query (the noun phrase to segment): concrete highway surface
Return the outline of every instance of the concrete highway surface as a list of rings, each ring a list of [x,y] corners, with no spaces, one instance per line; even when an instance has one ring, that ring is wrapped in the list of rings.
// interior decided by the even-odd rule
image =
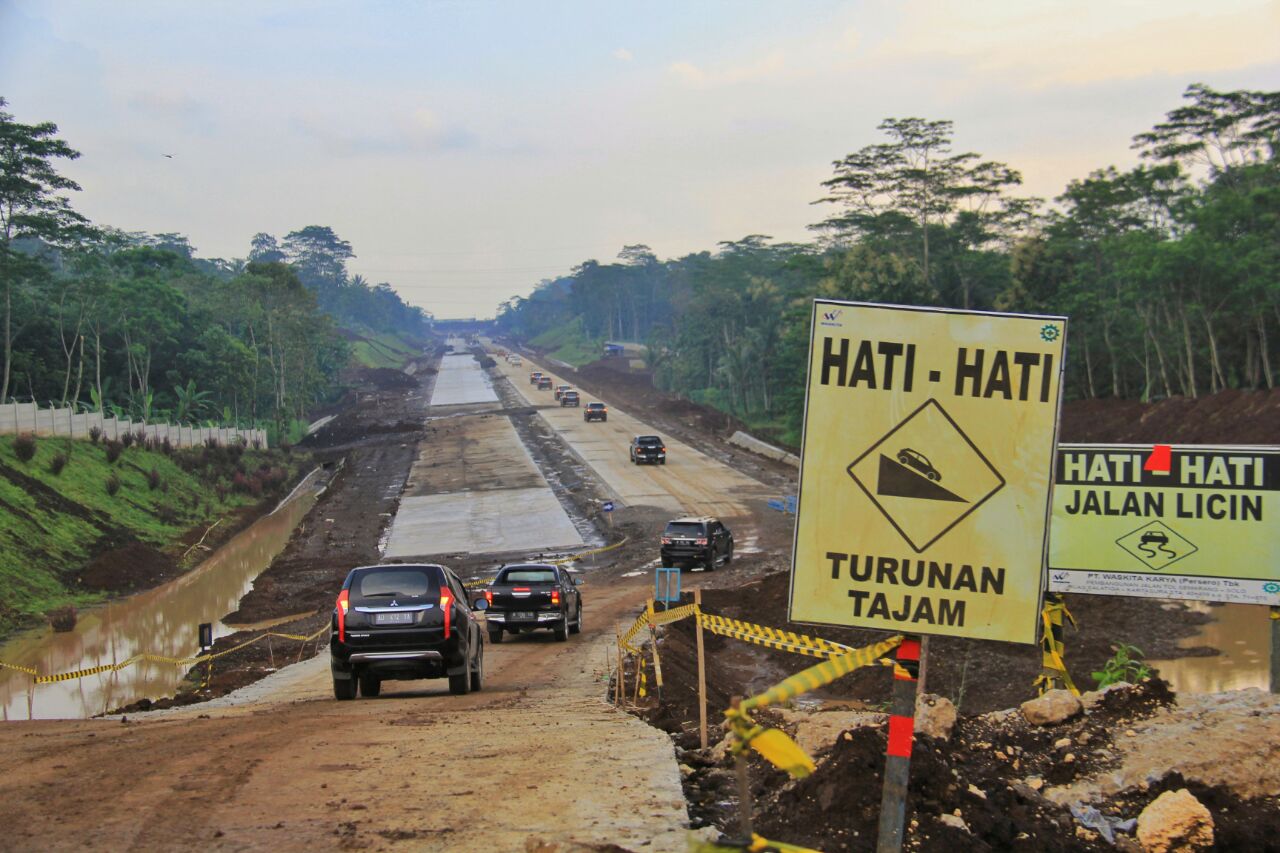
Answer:
[[[340,847],[524,851],[537,841],[563,844],[562,851],[612,843],[631,850],[683,850],[688,816],[670,738],[604,701],[616,627],[631,622],[650,591],[651,579],[587,575],[583,588],[584,634],[556,643],[549,632],[515,637],[486,648],[485,689],[467,696],[449,696],[446,681],[386,682],[381,697],[340,703],[332,698],[327,651],[214,703],[120,719],[18,722],[0,726],[0,748],[11,771],[0,777],[1,848],[20,850],[124,849],[305,850]],[[479,512],[462,512],[446,517],[417,499],[466,502],[485,495],[499,512],[520,513],[523,491],[551,492],[504,415],[480,412],[430,421],[399,512],[414,516],[408,528],[395,519],[391,540],[402,554],[439,547],[431,532],[444,527],[465,532],[464,551],[489,554],[512,544]],[[611,406],[608,423],[583,424],[580,408],[561,410],[527,385],[529,365],[517,370],[500,361],[502,371],[625,505],[658,507],[672,514],[717,514],[747,526],[764,486],[680,442],[667,440],[670,462],[664,467],[632,467],[627,460],[627,439],[654,430]],[[462,362],[450,385],[469,400],[477,388]],[[656,540],[625,549],[637,563],[657,557]],[[542,536],[569,536],[561,528]]]

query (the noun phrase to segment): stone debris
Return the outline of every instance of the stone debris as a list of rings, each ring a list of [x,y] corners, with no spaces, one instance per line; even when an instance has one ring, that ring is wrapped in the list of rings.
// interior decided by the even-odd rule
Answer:
[[[1146,807],[1138,818],[1137,837],[1144,850],[1150,853],[1168,853],[1203,850],[1213,846],[1214,824],[1209,810],[1185,788],[1176,791],[1166,791]]]
[[[1055,725],[1083,713],[1082,701],[1069,691],[1060,689],[1046,692],[1043,696],[1024,702],[1020,707],[1025,719],[1035,725]]]
[[[926,736],[944,741],[949,739],[957,719],[957,709],[949,699],[932,694],[923,694],[917,704],[914,723],[916,734]]]

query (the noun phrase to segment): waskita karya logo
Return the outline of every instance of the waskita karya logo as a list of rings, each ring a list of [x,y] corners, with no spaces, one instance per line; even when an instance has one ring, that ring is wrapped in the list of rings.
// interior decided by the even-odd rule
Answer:
[[[822,312],[822,319],[819,325],[826,326],[834,326],[839,327],[843,325],[839,320],[843,312],[842,308]]]

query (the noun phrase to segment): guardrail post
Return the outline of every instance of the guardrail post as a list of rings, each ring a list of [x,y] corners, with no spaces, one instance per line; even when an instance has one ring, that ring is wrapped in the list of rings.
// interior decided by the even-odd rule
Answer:
[[[899,853],[902,848],[906,799],[909,780],[910,760],[913,742],[917,679],[920,659],[920,637],[906,636],[897,650],[884,778],[877,847],[877,853]]]
[[[698,676],[700,746],[704,751],[708,746],[706,676],[703,629],[701,617],[701,589],[697,588],[693,591],[694,601],[698,612],[695,613]]]

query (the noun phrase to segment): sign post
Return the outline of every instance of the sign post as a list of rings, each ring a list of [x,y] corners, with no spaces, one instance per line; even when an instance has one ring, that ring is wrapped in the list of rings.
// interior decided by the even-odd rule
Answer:
[[[825,626],[863,627],[907,634],[895,672],[895,697],[887,758],[879,851],[900,850],[921,634],[1033,644],[1038,638],[1066,325],[1065,318],[814,300],[789,611],[790,621]]]

